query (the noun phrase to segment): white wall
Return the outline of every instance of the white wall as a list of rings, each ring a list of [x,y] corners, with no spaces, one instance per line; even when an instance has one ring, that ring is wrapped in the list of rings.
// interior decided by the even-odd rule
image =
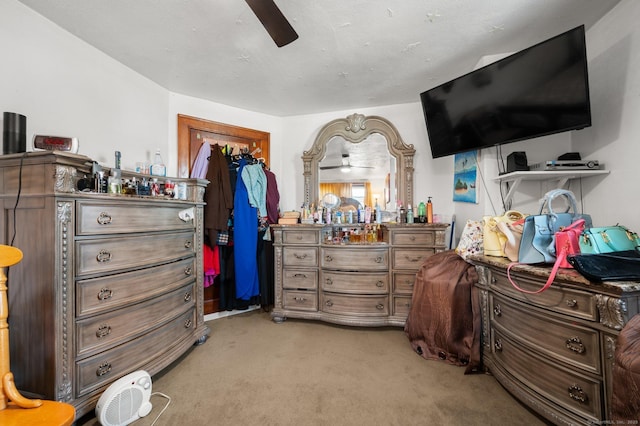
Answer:
[[[357,108],[327,113],[282,118],[252,112],[172,93],[141,76],[46,20],[15,0],[3,0],[0,4],[0,51],[4,53],[0,72],[0,110],[20,113],[27,116],[28,139],[36,132],[79,137],[81,153],[112,166],[114,150],[122,151],[124,167],[132,168],[135,161],[150,159],[157,146],[161,149],[171,176],[177,172],[177,113],[215,121],[271,132],[271,168],[278,177],[282,210],[297,209],[303,200],[302,151],[310,148],[320,128],[328,121],[355,113],[382,116],[393,122],[405,142],[416,146],[414,202],[433,196],[435,213],[449,217],[456,213],[458,225],[471,216],[475,218],[502,211],[498,184],[492,180],[497,175],[496,152],[489,149],[481,153],[481,166],[487,190],[480,188],[479,205],[452,202],[453,158],[431,159],[422,111],[417,95],[414,103],[373,108]],[[637,181],[636,168],[640,145],[640,31],[635,28],[640,16],[640,2],[624,0],[586,33],[594,126],[584,130],[503,146],[503,158],[513,151],[526,151],[529,162],[545,161],[569,151],[579,151],[584,158],[600,160],[611,171],[611,175],[583,179],[572,183],[571,188],[580,199],[585,211],[592,215],[595,224],[613,224],[619,222],[640,231],[640,217],[636,212],[640,205],[634,185]],[[513,207],[526,212],[537,212],[539,198],[554,185],[548,182],[526,182],[515,196]]]

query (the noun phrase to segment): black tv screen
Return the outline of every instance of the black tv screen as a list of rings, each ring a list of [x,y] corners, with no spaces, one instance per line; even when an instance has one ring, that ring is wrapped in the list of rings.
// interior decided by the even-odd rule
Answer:
[[[590,126],[591,120],[585,35],[584,26],[580,26],[431,89],[420,94],[433,158],[519,141]]]

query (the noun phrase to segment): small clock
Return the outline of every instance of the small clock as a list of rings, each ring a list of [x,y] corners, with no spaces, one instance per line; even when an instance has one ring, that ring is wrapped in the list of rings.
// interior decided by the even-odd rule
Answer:
[[[33,140],[33,150],[61,151],[73,153],[78,153],[78,139],[70,137],[51,136],[43,135],[34,135]]]

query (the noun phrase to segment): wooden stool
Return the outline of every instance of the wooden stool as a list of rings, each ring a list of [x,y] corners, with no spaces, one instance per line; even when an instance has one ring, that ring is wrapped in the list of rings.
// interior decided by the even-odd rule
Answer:
[[[22,425],[45,426],[52,426],[56,425],[67,426],[71,425],[75,419],[75,410],[73,406],[67,403],[52,401],[44,401],[37,399],[28,399],[22,396],[18,391],[13,380],[13,375],[10,371],[9,348],[8,310],[7,279],[5,269],[22,261],[23,255],[20,250],[12,246],[0,245],[0,425],[5,426]]]

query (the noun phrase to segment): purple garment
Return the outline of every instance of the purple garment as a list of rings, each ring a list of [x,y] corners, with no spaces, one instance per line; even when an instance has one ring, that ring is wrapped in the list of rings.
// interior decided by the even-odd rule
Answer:
[[[203,179],[206,178],[207,173],[209,165],[209,158],[211,154],[211,146],[208,142],[204,142],[200,148],[192,166],[190,178],[199,178]]]
[[[267,182],[266,206],[267,210],[267,219],[268,223],[273,224],[277,224],[279,216],[279,193],[275,174],[267,169],[263,169],[266,176]]]

